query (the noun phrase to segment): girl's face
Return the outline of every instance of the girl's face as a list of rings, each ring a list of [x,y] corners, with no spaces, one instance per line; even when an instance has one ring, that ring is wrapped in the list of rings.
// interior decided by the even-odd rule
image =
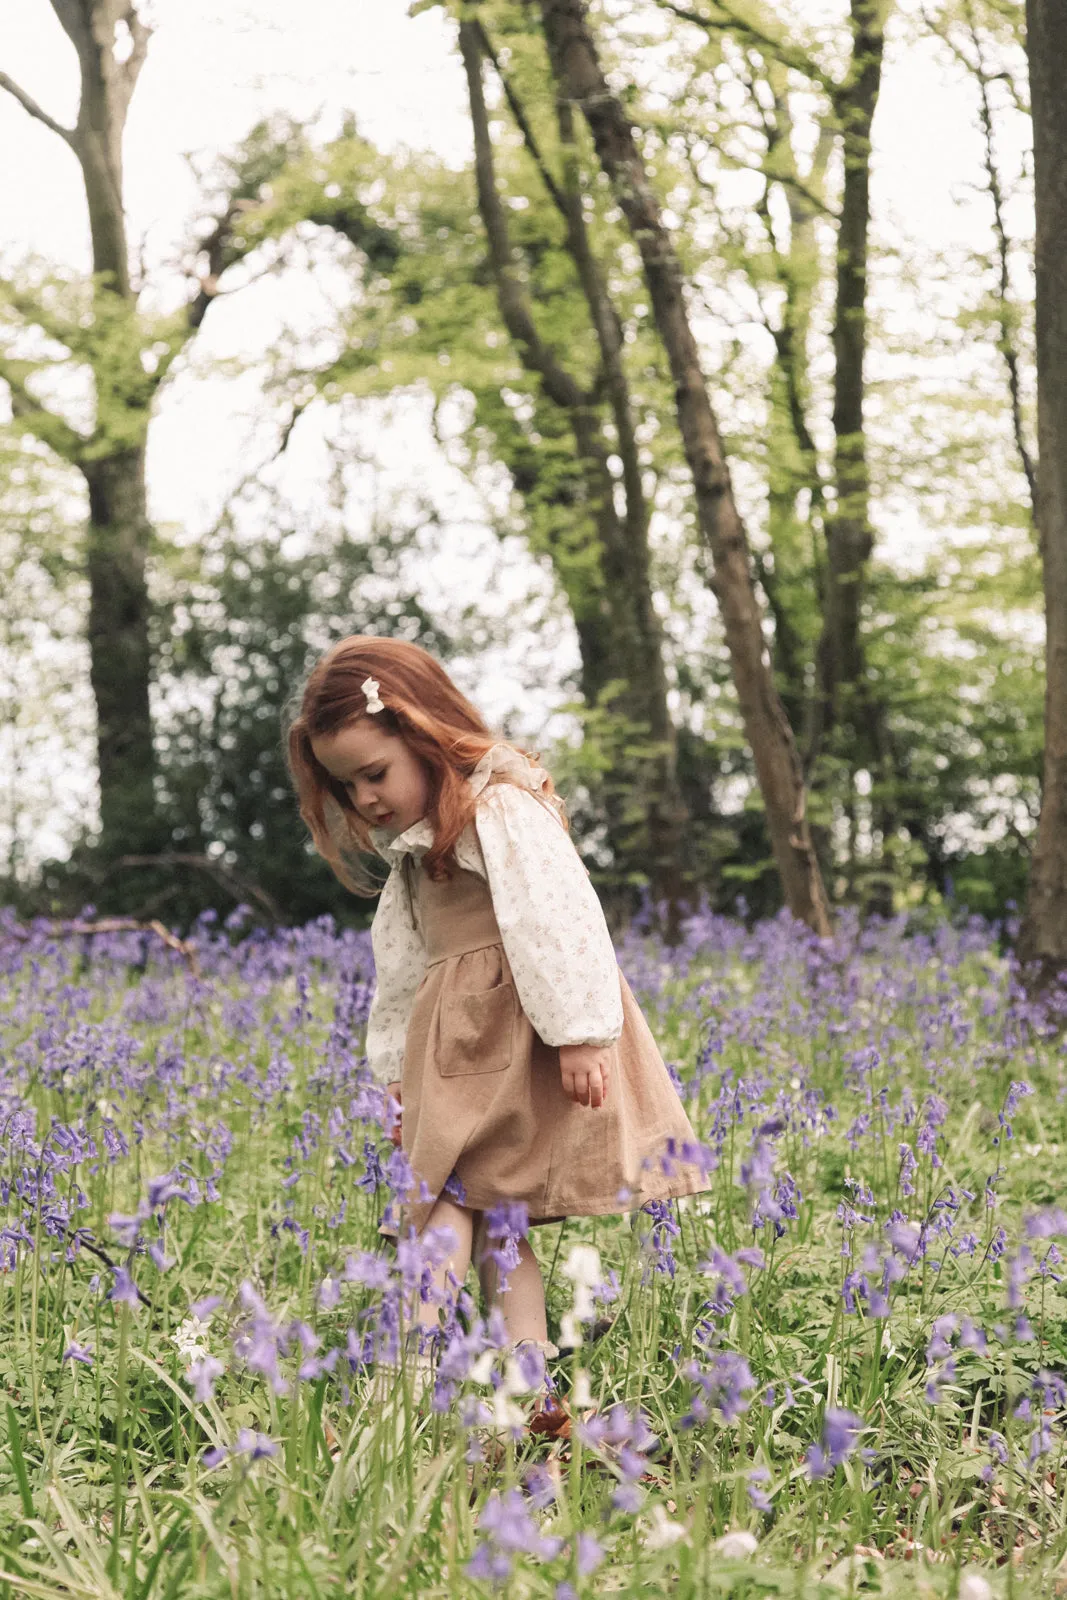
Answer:
[[[425,768],[400,736],[388,733],[376,726],[373,717],[362,717],[329,736],[321,736],[310,740],[315,757],[335,779],[344,785],[351,801],[363,819],[372,826],[386,828],[392,835],[399,835],[425,816],[428,803],[429,785]]]

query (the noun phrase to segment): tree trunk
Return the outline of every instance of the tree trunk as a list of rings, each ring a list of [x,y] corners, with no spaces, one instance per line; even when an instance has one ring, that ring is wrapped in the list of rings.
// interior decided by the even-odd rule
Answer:
[[[621,686],[610,705],[633,728],[607,806],[610,843],[622,872],[647,874],[653,895],[676,907],[684,883],[683,845],[687,814],[678,781],[676,738],[668,707],[662,632],[653,604],[649,566],[648,523],[628,386],[622,360],[622,331],[589,243],[577,181],[568,105],[559,106],[559,122],[567,168],[563,190],[552,181],[552,194],[566,222],[566,240],[597,339],[607,400],[618,438],[610,444],[604,433],[605,405],[599,384],[586,388],[569,372],[552,343],[539,335],[530,296],[513,257],[506,214],[498,192],[482,78],[482,57],[492,49],[479,22],[464,20],[458,28],[472,119],[479,210],[486,233],[500,314],[523,364],[539,383],[543,401],[559,409],[573,435],[579,491],[574,503],[574,523],[586,520],[597,560],[574,560],[573,534],[557,552],[557,571],[575,617],[581,653],[583,698],[592,709],[610,686]],[[617,486],[608,462],[614,450],[623,462],[624,515],[616,507]],[[534,137],[520,105],[511,104],[529,143]],[[546,173],[535,144],[530,152]]]
[[[159,844],[155,822],[154,761],[150,707],[149,602],[145,579],[145,553],[150,532],[145,511],[144,452],[140,449],[86,463],[83,469],[89,488],[90,513],[88,538],[90,679],[96,705],[102,836],[105,854],[153,849]]]
[[[163,847],[154,794],[155,757],[149,708],[151,606],[144,572],[151,531],[147,510],[144,457],[153,385],[146,380],[136,339],[124,337],[123,321],[136,315],[136,296],[131,286],[122,187],[122,144],[129,105],[149,38],[131,0],[52,0],[53,9],[78,52],[81,91],[78,119],[69,139],[82,169],[90,225],[97,320],[115,336],[107,340],[95,375],[97,418],[93,441],[79,463],[90,493],[87,566],[90,592],[90,677],[96,707],[102,854]],[[115,51],[119,24],[128,27],[132,53],[120,62]]]
[[[1027,0],[1026,10],[1034,144],[1036,320],[1038,396],[1037,522],[1044,570],[1046,626],[1045,740],[1042,803],[1032,862],[1027,907],[1019,939],[1019,956],[1032,966],[1033,982],[1042,987],[1067,968],[1067,98],[1063,90],[1063,64],[1067,57],[1067,10],[1060,0]]]
[[[695,488],[699,520],[714,563],[713,586],[721,609],[744,726],[753,755],[772,844],[788,908],[822,935],[830,932],[828,905],[806,822],[803,776],[793,734],[774,684],[751,574],[749,553],[684,300],[682,271],[621,104],[607,86],[581,0],[541,0],[542,21],[557,81],[568,98],[582,107],[598,153],[641,254],[652,306],[674,377],[678,420]]]
[[[816,677],[805,751],[808,770],[842,718],[855,729],[858,719],[857,688],[863,669],[861,618],[864,572],[874,544],[869,516],[870,485],[866,449],[864,414],[871,132],[879,93],[884,39],[881,0],[850,0],[853,47],[848,77],[834,100],[842,136],[844,179],[837,240],[836,304],[833,343],[835,361],[833,402],[835,507],[827,522],[827,569],[825,578],[823,626],[817,648]]]
[[[16,423],[81,472],[89,490],[90,509],[85,566],[90,590],[89,636],[91,685],[96,707],[102,827],[98,851],[105,862],[133,849],[140,855],[164,848],[167,826],[156,809],[154,790],[155,757],[149,708],[151,666],[151,606],[144,572],[152,534],[147,512],[144,463],[153,399],[180,350],[199,327],[218,290],[218,276],[255,246],[242,227],[249,203],[259,197],[262,182],[289,158],[283,146],[266,151],[253,133],[242,170],[236,170],[234,190],[213,231],[199,242],[209,265],[182,317],[167,316],[151,322],[139,314],[137,286],[132,282],[123,201],[122,147],[129,107],[146,56],[150,32],[137,11],[138,0],[51,0],[52,8],[77,53],[81,97],[75,126],[63,126],[2,70],[0,87],[66,144],[80,163],[87,208],[93,267],[91,324],[25,293],[10,294],[24,323],[69,346],[72,357],[92,369],[95,411],[91,432],[82,432],[38,398],[26,377],[52,370],[53,360],[15,361],[0,349],[0,378],[7,383]],[[379,262],[390,242],[368,227],[367,253]],[[354,218],[361,208],[350,200],[347,213]]]

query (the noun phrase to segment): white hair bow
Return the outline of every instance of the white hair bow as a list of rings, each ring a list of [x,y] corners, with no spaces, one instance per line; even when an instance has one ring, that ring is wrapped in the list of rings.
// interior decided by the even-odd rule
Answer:
[[[380,683],[372,677],[368,677],[361,685],[361,689],[365,696],[367,703],[365,709],[367,714],[373,715],[385,710],[384,706],[379,696]]]

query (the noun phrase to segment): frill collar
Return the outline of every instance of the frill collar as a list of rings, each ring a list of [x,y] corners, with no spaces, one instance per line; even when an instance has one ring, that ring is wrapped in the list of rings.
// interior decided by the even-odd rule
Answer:
[[[518,751],[506,744],[499,743],[492,746],[479,761],[467,779],[472,795],[478,796],[496,775],[501,774],[534,794],[545,794],[551,781],[545,769],[532,764]],[[420,855],[430,848],[433,842],[433,829],[428,819],[423,818],[399,835],[393,836],[387,829],[370,828],[370,836],[376,852],[393,865],[397,865],[406,854]],[[556,795],[548,796],[558,812],[563,807]]]

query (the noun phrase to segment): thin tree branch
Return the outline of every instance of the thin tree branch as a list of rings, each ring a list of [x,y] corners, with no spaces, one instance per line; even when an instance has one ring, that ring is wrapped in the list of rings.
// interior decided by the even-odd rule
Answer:
[[[61,138],[71,149],[75,149],[75,130],[65,127],[53,118],[25,91],[6,73],[0,71],[0,86],[15,98],[29,115],[42,123]]]
[[[138,12],[135,4],[131,0],[124,18],[130,30],[133,46],[131,53],[125,64],[125,71],[131,97],[146,58],[152,30],[142,19]]]
[[[774,58],[818,84],[836,106],[841,85],[802,50],[759,29],[747,19],[739,16],[719,0],[715,0],[721,16],[709,15],[694,11],[674,0],[657,0],[657,4],[681,20],[690,22],[708,32],[730,32],[739,34],[772,53]]]
[[[279,906],[269,893],[234,870],[206,855],[180,852],[163,852],[149,855],[126,855],[115,858],[108,866],[107,874],[121,869],[138,867],[157,868],[186,867],[204,872],[215,880],[238,900],[245,896],[254,899],[274,923],[281,924],[284,920]]]
[[[976,53],[980,116],[984,145],[983,159],[992,206],[998,258],[998,320],[1000,331],[999,345],[1007,370],[1014,438],[1027,482],[1032,514],[1036,516],[1037,490],[1035,465],[1026,439],[1022,413],[1019,361],[1011,315],[1010,246],[1004,215],[1003,192],[995,154],[992,110],[989,93],[990,79],[984,69],[981,44],[969,4],[967,10],[969,28]]]
[[[151,932],[157,935],[167,947],[177,952],[186,961],[193,976],[199,976],[199,965],[194,941],[181,939],[158,920],[143,921],[127,917],[114,917],[88,921],[77,920],[65,921],[54,921],[47,925],[49,934],[54,937],[95,936],[121,932]],[[24,941],[30,941],[41,928],[40,922],[36,921],[28,927],[16,926],[8,930],[12,937]]]
[[[116,1276],[119,1269],[108,1253],[95,1242],[89,1231],[81,1228],[65,1228],[66,1236],[77,1246],[86,1250],[106,1265]],[[135,1283],[134,1288],[140,1303],[150,1308],[152,1303],[150,1299]]]
[[[460,23],[460,46],[467,80],[475,149],[475,170],[480,211],[488,243],[489,256],[497,286],[500,313],[508,331],[521,353],[525,365],[540,374],[546,395],[566,410],[590,405],[593,399],[564,367],[552,347],[542,340],[534,319],[528,292],[516,273],[504,210],[497,189],[481,75],[482,48],[479,29],[469,21]]]
[[[561,215],[568,220],[568,211],[566,199],[553,176],[537,140],[524,108],[503,68],[483,25],[477,20],[474,25],[483,51],[492,63],[503,89],[517,126],[521,133],[528,152],[536,165],[545,187]]]
[[[819,214],[836,223],[840,220],[838,211],[820,196],[797,174],[778,171],[767,173],[764,161],[747,161],[717,144],[714,149],[720,160],[731,168],[760,174],[768,177],[799,196]],[[692,174],[699,187],[707,193],[714,187],[700,174],[696,157],[689,146],[688,152]]]
[[[952,36],[949,28],[940,28],[924,6],[920,11],[925,25],[946,47],[960,66],[977,81],[979,96],[979,119],[983,137],[983,164],[986,176],[986,189],[993,208],[993,229],[996,240],[998,276],[998,306],[997,319],[1000,335],[997,344],[1007,369],[1014,440],[1027,482],[1032,514],[1036,515],[1036,466],[1026,438],[1021,403],[1020,361],[1012,324],[1010,286],[1010,242],[1004,215],[1004,193],[996,160],[992,106],[989,93],[990,84],[1001,81],[1013,88],[1013,81],[1007,72],[991,73],[986,70],[981,41],[970,3],[964,8],[974,54],[973,60]]]

